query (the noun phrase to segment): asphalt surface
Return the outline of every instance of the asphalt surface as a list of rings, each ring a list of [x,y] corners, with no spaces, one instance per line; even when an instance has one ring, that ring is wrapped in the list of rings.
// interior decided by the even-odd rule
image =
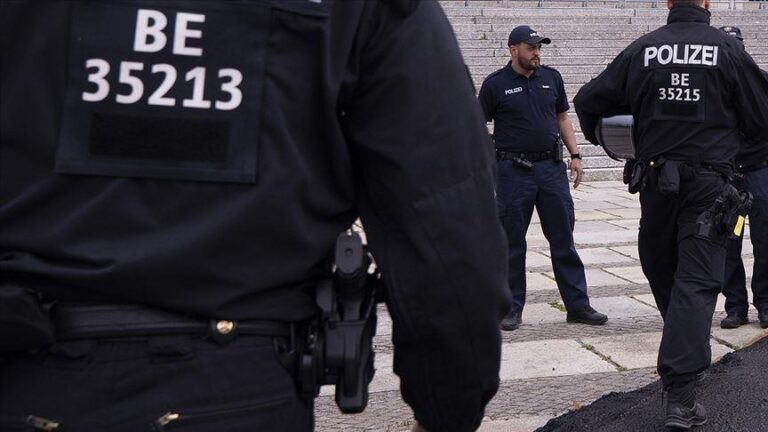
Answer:
[[[768,432],[768,337],[744,349],[725,355],[721,361],[708,370],[706,378],[701,382],[698,391],[698,399],[707,410],[709,417],[707,424],[690,430],[696,432]],[[623,393],[611,393],[582,408],[551,420],[535,432],[636,432],[673,431],[663,426],[661,396],[661,384],[659,380],[635,391]]]

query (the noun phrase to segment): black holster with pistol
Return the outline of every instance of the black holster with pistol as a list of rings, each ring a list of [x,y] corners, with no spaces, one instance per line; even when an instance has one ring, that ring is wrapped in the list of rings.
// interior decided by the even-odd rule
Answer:
[[[735,187],[727,183],[722,193],[708,209],[697,218],[696,223],[696,232],[697,236],[709,239],[713,239],[724,236],[731,239],[737,238],[742,236],[745,219],[747,214],[751,208],[753,200],[753,195],[749,192],[739,192]]]
[[[321,385],[335,384],[335,400],[342,413],[358,413],[364,410],[368,401],[368,386],[374,375],[374,356],[372,340],[376,330],[376,289],[379,284],[379,273],[368,273],[372,263],[372,256],[365,248],[359,235],[348,230],[337,237],[333,262],[327,278],[320,281],[316,288],[316,300],[321,315],[309,325],[299,364],[299,386],[304,397],[318,396]]]

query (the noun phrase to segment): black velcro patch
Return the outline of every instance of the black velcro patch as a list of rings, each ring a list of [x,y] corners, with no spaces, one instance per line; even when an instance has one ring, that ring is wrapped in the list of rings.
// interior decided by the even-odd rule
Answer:
[[[125,158],[135,158],[142,159],[211,162],[226,162],[229,139],[229,122],[223,121],[192,119],[147,117],[94,113],[92,117],[89,150],[92,155]]]

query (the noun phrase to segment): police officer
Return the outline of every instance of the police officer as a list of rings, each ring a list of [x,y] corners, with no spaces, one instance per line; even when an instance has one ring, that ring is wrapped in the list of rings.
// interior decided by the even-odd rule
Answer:
[[[401,379],[402,396],[413,409],[420,428],[435,431],[474,431],[499,384],[500,346],[499,324],[510,303],[506,289],[506,254],[493,196],[495,163],[487,133],[453,33],[437,3],[400,1],[341,2],[305,0],[264,2],[2,2],[0,25],[3,58],[0,166],[0,259],[3,302],[12,296],[38,299],[51,310],[57,339],[45,344],[45,322],[30,322],[27,334],[4,335],[0,384],[1,429],[140,431],[144,430],[305,431],[313,429],[312,400],[299,397],[291,348],[300,342],[302,326],[316,315],[314,288],[337,236],[360,216],[386,285],[385,297],[394,322],[394,367]],[[7,347],[25,343],[28,350],[9,351]],[[26,343],[39,336],[38,346]]]
[[[527,246],[525,236],[535,206],[541,220],[542,229],[550,245],[552,264],[557,284],[567,311],[567,321],[595,325],[605,324],[607,316],[596,311],[589,304],[584,266],[575,248],[573,234],[575,219],[573,201],[569,190],[565,164],[562,160],[562,145],[558,137],[562,138],[571,155],[570,167],[574,177],[574,188],[579,186],[583,173],[572,124],[568,116],[569,107],[562,77],[557,70],[540,64],[541,44],[549,44],[552,40],[541,36],[529,26],[523,25],[513,29],[508,39],[511,60],[505,67],[491,74],[484,80],[478,97],[487,121],[493,120],[499,172],[497,195],[500,218],[507,234],[509,254],[509,288],[513,296],[513,305],[502,322],[502,330],[516,330],[521,323],[526,293],[525,261]]]
[[[736,184],[739,189],[750,192],[754,199],[749,214],[751,238],[754,256],[754,267],[752,282],[753,303],[758,312],[758,319],[762,328],[768,328],[768,144],[755,141],[745,141],[744,146],[736,157]],[[725,308],[728,315],[719,323],[722,328],[731,329],[748,323],[748,298],[746,288],[746,276],[741,255],[742,237],[729,241],[726,261],[725,280],[722,293],[726,296]],[[744,42],[740,29],[734,26],[722,26],[720,30]],[[762,70],[763,75],[768,79],[768,72]]]
[[[749,139],[765,139],[768,134],[768,86],[759,69],[737,40],[710,26],[709,1],[668,0],[668,24],[639,38],[618,55],[603,73],[583,87],[576,96],[575,103],[585,137],[593,143],[598,143],[594,131],[599,117],[630,112],[635,120],[634,139],[637,159],[631,184],[640,184],[641,218],[639,236],[639,251],[642,267],[665,322],[657,366],[666,392],[666,426],[687,428],[706,422],[705,410],[695,400],[695,384],[700,373],[707,369],[711,360],[709,337],[716,298],[723,281],[726,236],[723,227],[713,222],[722,214],[716,201],[728,195],[730,178],[743,133]]]

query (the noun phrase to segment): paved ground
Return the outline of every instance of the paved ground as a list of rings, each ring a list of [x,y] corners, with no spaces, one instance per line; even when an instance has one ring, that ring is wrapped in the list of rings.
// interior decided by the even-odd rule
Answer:
[[[656,381],[655,364],[662,323],[639,264],[636,246],[638,221],[640,212],[637,196],[628,194],[623,184],[615,182],[585,182],[574,194],[577,221],[575,235],[578,250],[586,266],[591,302],[596,309],[609,315],[610,319],[605,326],[595,327],[565,323],[564,309],[555,284],[549,259],[549,249],[536,218],[528,232],[528,297],[521,328],[513,332],[505,332],[500,390],[487,409],[481,432],[530,432],[543,425],[556,416],[581,407],[611,392],[624,392],[640,388]],[[377,374],[371,385],[371,398],[368,409],[360,415],[341,415],[333,404],[333,388],[324,388],[316,407],[317,431],[407,431],[413,420],[411,411],[402,401],[398,391],[398,379],[392,372],[391,323],[383,307],[375,343],[377,352]],[[758,327],[754,310],[750,311],[751,324],[735,330],[722,330],[717,325],[724,315],[721,297],[714,319],[711,338],[713,361],[768,334]],[[752,247],[747,240],[744,244],[744,255],[748,276],[752,273]]]
[[[697,389],[697,398],[708,410],[708,420],[705,425],[695,428],[695,432],[768,432],[768,374],[764,373],[768,359],[768,339],[764,339],[744,349],[728,354],[709,371],[707,376]],[[536,432],[566,432],[579,431],[602,432],[631,431],[666,431],[660,413],[660,382],[657,381],[641,389],[626,393],[612,393],[584,408],[554,419]]]

